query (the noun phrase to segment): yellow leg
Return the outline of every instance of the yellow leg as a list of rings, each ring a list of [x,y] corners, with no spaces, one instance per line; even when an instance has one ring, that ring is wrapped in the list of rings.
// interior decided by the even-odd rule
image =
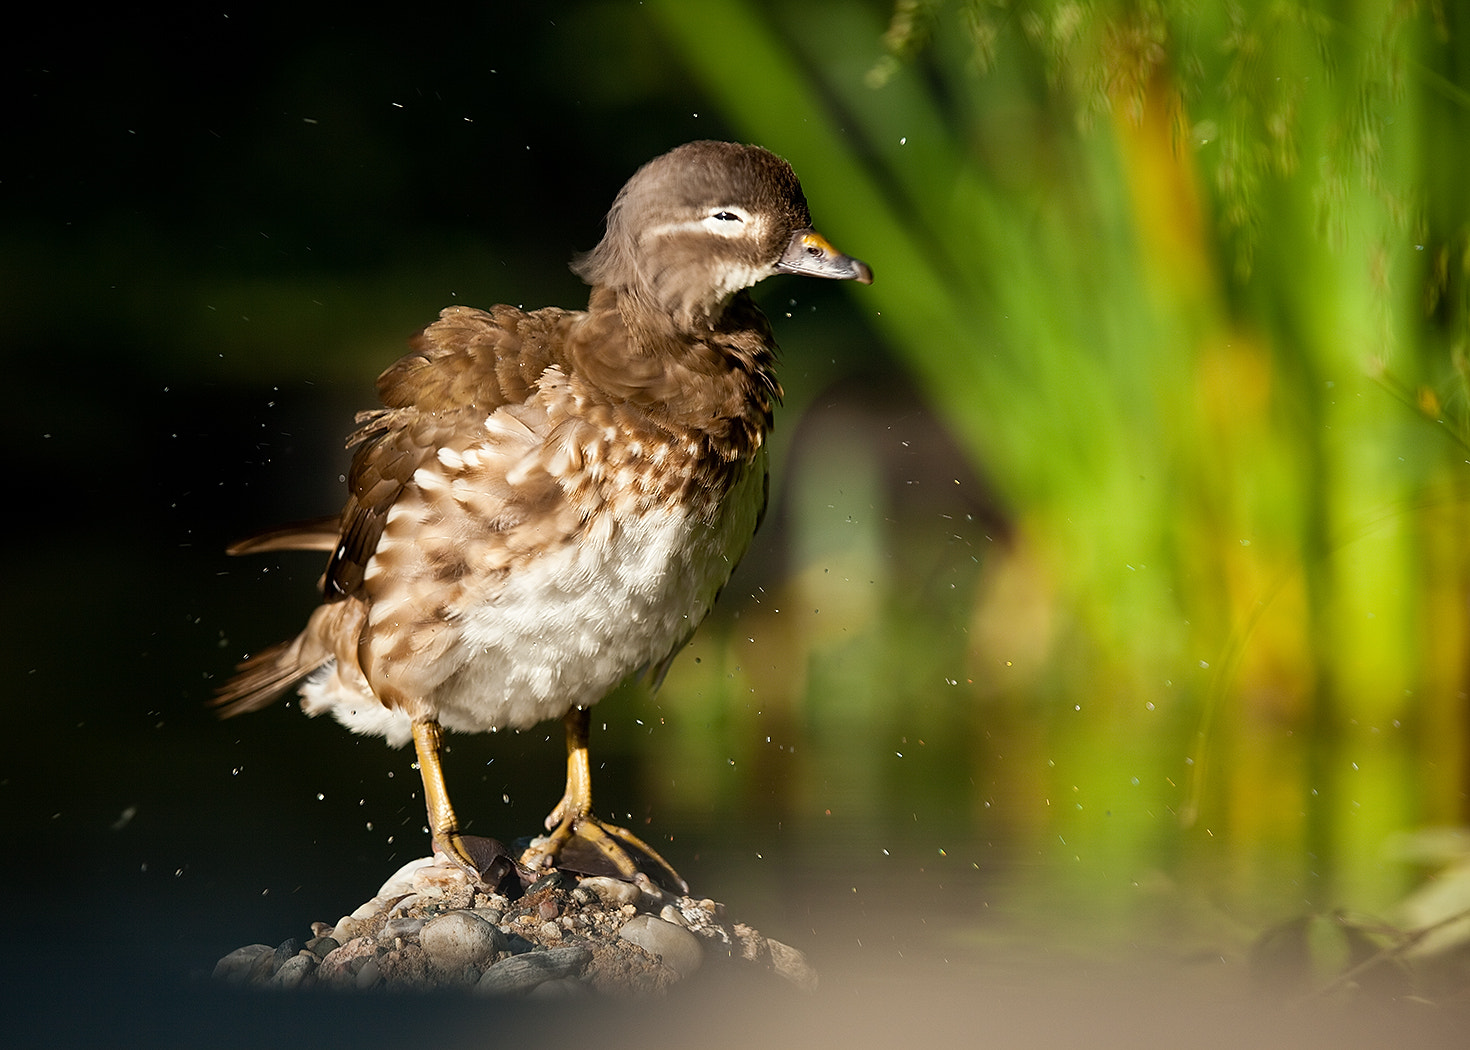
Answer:
[[[567,776],[565,793],[561,801],[546,820],[547,829],[554,829],[569,817],[574,819],[590,816],[592,809],[589,743],[590,712],[586,709],[575,708],[564,717],[567,754]]]
[[[545,821],[550,835],[534,844],[523,853],[521,864],[534,870],[555,867],[569,843],[579,840],[624,878],[632,879],[642,870],[667,888],[687,893],[687,887],[674,869],[652,848],[627,830],[598,820],[592,813],[589,738],[590,714],[586,709],[574,708],[564,718],[567,748],[567,781],[563,797]]]
[[[478,878],[479,871],[466,846],[447,792],[442,766],[442,728],[436,720],[414,721],[412,728],[414,742],[424,789],[428,819],[434,847],[442,851],[455,863]]]

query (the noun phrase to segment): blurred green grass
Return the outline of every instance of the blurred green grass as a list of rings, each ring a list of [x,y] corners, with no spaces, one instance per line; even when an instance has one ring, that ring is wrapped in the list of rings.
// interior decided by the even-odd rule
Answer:
[[[983,776],[970,801],[978,828],[1001,821],[1080,913],[1137,912],[1141,884],[1163,882],[1237,905],[1386,908],[1421,875],[1383,854],[1395,831],[1466,819],[1465,346],[1470,200],[1459,177],[1470,124],[1461,15],[1437,5],[900,3],[896,6],[667,0],[656,9],[677,50],[742,133],[790,157],[812,190],[823,230],[875,266],[876,284],[857,293],[864,311],[995,491],[1012,528],[968,585],[963,640],[937,661],[955,626],[954,611],[904,605],[912,579],[877,571],[867,591],[830,603],[850,610],[842,645],[764,619],[756,644],[784,632],[786,662],[755,691],[770,703],[777,680],[812,740],[879,733],[897,709],[922,725],[925,697],[949,694],[940,728]],[[727,706],[740,691],[685,660],[668,686]],[[857,445],[821,469],[827,483],[861,487],[874,468]],[[832,553],[795,557],[784,600],[801,609],[809,576],[841,561]],[[830,522],[815,476],[792,480],[792,516]],[[853,539],[846,556],[884,568],[903,550],[904,538]],[[707,631],[695,651],[743,652],[749,609],[721,641]],[[992,794],[1007,799],[1006,816],[972,806]],[[819,756],[806,773],[830,786]]]

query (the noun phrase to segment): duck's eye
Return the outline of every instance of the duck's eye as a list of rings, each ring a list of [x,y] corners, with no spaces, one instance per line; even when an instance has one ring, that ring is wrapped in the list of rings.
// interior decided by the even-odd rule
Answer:
[[[730,211],[719,211],[714,213],[711,217],[717,220],[729,222],[738,222],[742,221],[740,216]]]

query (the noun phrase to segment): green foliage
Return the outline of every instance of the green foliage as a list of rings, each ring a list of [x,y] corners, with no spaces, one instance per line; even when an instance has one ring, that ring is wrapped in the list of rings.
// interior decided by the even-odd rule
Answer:
[[[1093,889],[1110,880],[1122,900],[1148,871],[1207,874],[1243,901],[1295,881],[1312,899],[1386,905],[1413,877],[1380,855],[1389,834],[1421,823],[1463,820],[1459,773],[1465,751],[1466,344],[1470,266],[1470,196],[1463,188],[1470,96],[1454,78],[1470,53],[1454,14],[1434,4],[1107,3],[900,0],[888,16],[864,4],[665,0],[655,7],[675,48],[741,133],[788,156],[812,188],[824,231],[874,266],[876,284],[857,293],[873,324],[959,439],[976,471],[993,480],[1015,532],[988,556],[972,594],[964,675],[972,729],[1028,717],[1039,727],[1028,743],[1043,791],[1077,801],[1016,818],[1033,843]]]

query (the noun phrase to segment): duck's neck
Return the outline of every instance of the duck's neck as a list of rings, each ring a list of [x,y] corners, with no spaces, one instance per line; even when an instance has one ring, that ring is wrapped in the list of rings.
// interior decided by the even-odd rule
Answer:
[[[782,394],[774,373],[776,349],[768,321],[745,292],[736,293],[715,321],[692,328],[681,326],[676,318],[649,308],[635,295],[600,287],[591,293],[587,315],[569,346],[574,368],[607,396],[634,404],[674,424],[706,431],[741,432],[758,443],[770,424],[772,411]]]

